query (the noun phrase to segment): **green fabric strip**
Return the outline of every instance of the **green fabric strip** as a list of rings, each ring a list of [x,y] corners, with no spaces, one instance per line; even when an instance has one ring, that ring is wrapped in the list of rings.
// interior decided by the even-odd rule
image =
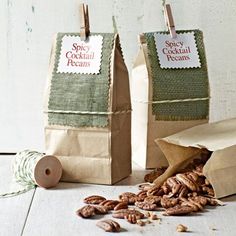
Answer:
[[[51,87],[48,106],[48,110],[75,111],[108,112],[108,104],[110,80],[110,62],[114,41],[114,34],[103,33],[99,34],[90,34],[93,35],[103,35],[103,45],[102,52],[101,69],[99,74],[79,74],[57,73],[57,69],[59,61],[62,38],[66,35],[79,36],[79,33],[58,33],[57,38],[55,61],[54,69],[51,80]],[[57,125],[77,127],[104,127],[108,125],[108,115],[94,115],[86,114],[87,115],[78,114],[48,113],[48,119],[49,125]]]
[[[176,33],[194,32],[201,64],[201,68],[175,69],[162,69],[160,66],[157,53],[154,36],[155,32],[151,33],[145,33],[145,36],[148,48],[148,56],[150,64],[153,83],[153,101],[173,100],[209,97],[209,88],[207,67],[203,39],[203,33],[199,30],[183,30]],[[182,102],[174,103],[152,104],[152,110],[157,120],[190,120],[207,119],[209,112],[209,100],[205,100],[201,101]],[[159,33],[163,33],[167,34],[167,32],[157,32]]]

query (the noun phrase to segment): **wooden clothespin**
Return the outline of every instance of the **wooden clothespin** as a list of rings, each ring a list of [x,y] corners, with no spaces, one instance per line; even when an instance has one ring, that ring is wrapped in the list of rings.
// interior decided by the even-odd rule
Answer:
[[[88,9],[88,5],[86,4],[87,5],[83,4],[80,4],[80,36],[81,40],[85,41],[86,40],[90,33],[89,16]]]
[[[170,4],[165,4],[164,9],[164,11],[166,23],[168,27],[170,34],[172,38],[177,38],[176,29],[175,31],[175,26],[173,18]]]

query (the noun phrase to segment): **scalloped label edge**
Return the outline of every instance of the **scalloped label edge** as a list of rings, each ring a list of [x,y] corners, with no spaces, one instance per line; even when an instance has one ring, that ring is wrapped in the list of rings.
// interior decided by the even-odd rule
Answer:
[[[75,38],[80,40],[78,41],[81,42],[82,42],[86,44],[89,43],[85,41],[81,41],[79,35],[75,35],[65,34],[62,39],[61,43],[60,44],[60,49],[58,61],[56,71],[56,73],[61,74],[82,74],[87,75],[85,74],[91,75],[95,75],[100,73],[102,60],[103,42],[104,42],[103,37],[102,35],[93,35],[89,36],[89,39],[92,39],[97,38],[101,41],[96,43],[100,44],[99,45],[97,54],[99,54],[97,61],[96,71],[89,71],[83,72],[83,71],[78,72],[78,71],[73,72],[65,71],[59,71],[60,63],[64,64],[60,61],[63,60],[62,55],[62,50],[63,41],[66,39],[64,38],[75,39]],[[92,65],[91,68],[93,67]],[[96,48],[97,50],[97,47]]]
[[[181,35],[189,35],[193,36],[194,42],[192,46],[195,47],[197,56],[197,61],[195,62],[199,64],[198,65],[190,66],[184,66],[180,67],[178,64],[177,66],[173,65],[171,67],[169,66],[163,66],[163,64],[161,62],[160,56],[158,51],[157,40],[156,35],[169,36],[171,35],[167,32],[156,32],[153,34],[155,46],[156,47],[156,51],[159,64],[161,69],[188,69],[201,68],[201,63],[200,59],[199,52],[196,41],[195,33],[196,32],[192,31],[190,32],[177,33],[177,37]]]

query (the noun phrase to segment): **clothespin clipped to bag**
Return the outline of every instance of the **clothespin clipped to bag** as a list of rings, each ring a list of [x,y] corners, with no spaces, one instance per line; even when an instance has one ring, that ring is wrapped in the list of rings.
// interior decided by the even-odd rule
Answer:
[[[167,26],[169,30],[170,34],[172,38],[177,38],[176,29],[175,31],[175,26],[173,18],[170,4],[165,4],[164,9],[165,18]]]
[[[88,9],[88,5],[86,4],[87,5],[83,4],[80,4],[80,36],[81,40],[85,41],[86,40],[90,33],[89,16]]]

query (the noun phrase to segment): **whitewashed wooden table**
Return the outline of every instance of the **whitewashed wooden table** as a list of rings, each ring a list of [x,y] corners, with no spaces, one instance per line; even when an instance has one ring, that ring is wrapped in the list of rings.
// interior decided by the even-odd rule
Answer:
[[[78,235],[87,236],[114,235],[114,233],[107,233],[96,227],[96,222],[102,218],[111,218],[111,215],[102,216],[92,219],[82,219],[76,216],[75,211],[83,205],[83,198],[89,195],[98,194],[111,199],[116,199],[119,194],[126,191],[137,192],[137,184],[143,181],[143,176],[147,172],[134,165],[133,175],[113,186],[94,185],[70,183],[60,183],[56,188],[47,190],[40,188],[15,197],[0,199],[0,236],[16,236],[20,235],[29,236],[62,236],[67,235],[71,236]],[[203,212],[193,216],[175,217],[163,217],[161,212],[156,212],[161,218],[160,224],[156,221],[144,227],[130,224],[124,220],[117,220],[123,229],[119,234],[124,236],[129,235],[135,236],[142,235],[157,235],[170,236],[182,234],[175,231],[178,224],[185,224],[189,229],[188,236],[193,235],[220,235],[232,236],[236,235],[236,195],[223,199],[227,205],[221,207],[213,208],[208,208]],[[11,171],[10,167],[12,156],[0,156],[0,192],[11,190]]]

